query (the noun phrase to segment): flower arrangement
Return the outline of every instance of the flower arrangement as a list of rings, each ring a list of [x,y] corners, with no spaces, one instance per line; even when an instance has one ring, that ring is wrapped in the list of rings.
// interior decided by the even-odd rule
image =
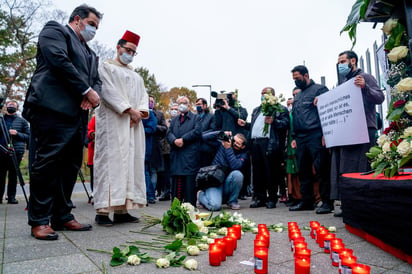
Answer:
[[[371,166],[375,171],[375,176],[381,173],[386,177],[392,177],[398,173],[399,169],[412,160],[412,74],[410,54],[408,48],[405,46],[408,40],[406,35],[405,28],[397,19],[390,18],[385,23],[382,29],[389,36],[384,48],[388,52],[387,56],[391,66],[388,76],[388,84],[391,88],[391,100],[386,118],[391,122],[377,141],[378,145],[371,148],[366,156],[371,159]]]
[[[263,94],[263,98],[261,106],[261,111],[264,116],[266,116],[275,117],[276,113],[284,112],[284,109],[280,103],[281,102],[285,101],[285,99],[281,93],[278,97],[268,93]],[[269,124],[265,123],[263,130],[263,134],[266,135],[268,132],[269,128]]]

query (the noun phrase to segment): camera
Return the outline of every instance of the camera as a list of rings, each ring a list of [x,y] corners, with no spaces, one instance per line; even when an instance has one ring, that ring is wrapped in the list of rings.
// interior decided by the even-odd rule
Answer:
[[[233,100],[233,93],[225,93],[225,91],[220,91],[220,94],[219,94],[216,92],[211,92],[211,96],[215,98],[216,98],[215,103],[215,107],[220,107],[224,105],[225,105],[224,99],[225,100],[228,102],[229,106]]]
[[[233,137],[230,135],[228,135],[224,132],[222,131],[218,133],[217,139],[219,140],[228,142],[233,141]]]

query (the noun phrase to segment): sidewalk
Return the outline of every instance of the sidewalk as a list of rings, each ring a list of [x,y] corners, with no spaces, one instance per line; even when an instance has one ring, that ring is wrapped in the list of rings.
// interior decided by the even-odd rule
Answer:
[[[107,228],[93,225],[93,230],[88,232],[58,232],[60,238],[56,241],[43,241],[37,240],[30,236],[30,228],[27,224],[27,214],[25,201],[20,192],[18,205],[0,204],[0,232],[1,260],[0,273],[102,273],[105,265],[108,273],[190,273],[182,267],[162,269],[157,269],[154,263],[131,266],[126,264],[116,267],[109,267],[111,255],[87,251],[87,248],[110,250],[115,246],[119,246],[129,241],[141,240],[150,241],[151,236],[130,232],[140,230],[143,224],[122,224]],[[347,247],[353,249],[358,262],[371,266],[371,273],[389,273],[393,274],[412,273],[412,266],[383,251],[362,239],[346,231],[342,222],[342,218],[335,218],[332,214],[316,215],[314,211],[290,212],[284,204],[277,204],[277,209],[269,209],[263,208],[249,209],[250,199],[240,202],[241,208],[240,212],[244,217],[259,223],[273,224],[282,223],[286,225],[288,221],[297,221],[300,227],[309,226],[309,221],[316,220],[326,226],[337,226],[336,237],[341,238]],[[198,261],[198,273],[254,273],[254,267],[240,262],[253,262],[253,244],[254,234],[246,232],[238,243],[238,247],[233,256],[229,258],[218,267],[209,266],[207,251],[201,251],[200,256],[192,257]],[[294,274],[294,260],[289,244],[287,231],[280,233],[271,232],[271,240],[269,252],[269,273]],[[332,266],[329,256],[310,238],[309,231],[302,230],[308,246],[312,250],[311,263],[311,273],[338,273],[338,268]],[[77,183],[72,201],[77,205],[73,212],[79,222],[94,224],[95,212],[92,205],[88,204],[88,199],[81,183]],[[132,215],[140,216],[142,212],[160,218],[170,206],[170,202],[159,202],[146,208],[131,211]],[[156,225],[147,231],[158,234],[164,234],[160,225]],[[150,250],[149,254],[155,257],[159,257],[163,254]]]

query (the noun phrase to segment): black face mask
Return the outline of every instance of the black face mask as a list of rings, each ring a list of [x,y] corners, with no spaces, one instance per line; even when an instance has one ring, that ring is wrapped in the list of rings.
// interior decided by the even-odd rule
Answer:
[[[18,110],[14,107],[7,107],[7,112],[11,114],[13,114]]]
[[[306,88],[307,84],[306,81],[298,79],[299,80],[295,80],[295,85],[302,90]]]

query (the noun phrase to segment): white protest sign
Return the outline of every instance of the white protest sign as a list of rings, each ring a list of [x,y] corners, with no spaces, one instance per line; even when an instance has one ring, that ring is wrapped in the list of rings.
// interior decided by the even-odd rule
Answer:
[[[363,103],[362,92],[360,88],[354,84],[354,78],[340,85],[334,89],[319,96],[318,97],[317,107],[327,148],[339,146],[367,143],[369,142],[368,132],[364,109]]]

